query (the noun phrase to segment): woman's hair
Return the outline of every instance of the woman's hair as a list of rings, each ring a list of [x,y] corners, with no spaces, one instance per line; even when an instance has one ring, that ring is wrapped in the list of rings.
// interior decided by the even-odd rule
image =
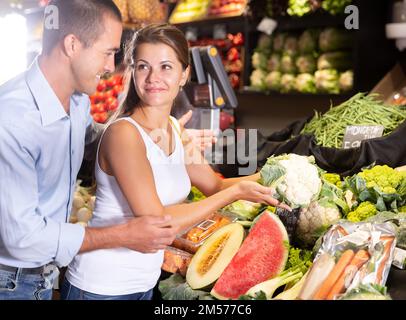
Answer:
[[[135,59],[139,46],[146,43],[151,44],[165,44],[173,49],[184,70],[190,65],[190,59],[188,43],[182,31],[175,27],[169,24],[151,24],[134,33],[133,37],[126,43],[125,48],[124,63],[126,67],[125,76],[125,88],[124,92],[128,93],[123,97],[123,101],[116,113],[112,116],[110,122],[111,122],[124,114],[130,114],[133,110],[139,106],[140,99],[136,91],[134,83],[133,74]]]

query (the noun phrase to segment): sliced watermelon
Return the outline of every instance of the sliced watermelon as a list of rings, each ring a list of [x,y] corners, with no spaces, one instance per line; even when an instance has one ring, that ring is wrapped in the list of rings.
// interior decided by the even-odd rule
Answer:
[[[210,293],[218,299],[236,299],[240,296],[245,294],[250,288],[277,275],[284,270],[288,256],[289,248],[289,243],[287,231],[278,217],[270,211],[264,211],[250,231],[239,250],[223,272]]]

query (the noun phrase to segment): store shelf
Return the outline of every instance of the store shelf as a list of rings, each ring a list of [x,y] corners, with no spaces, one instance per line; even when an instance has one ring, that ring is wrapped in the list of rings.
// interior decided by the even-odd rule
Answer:
[[[344,26],[344,22],[346,17],[345,15],[340,15],[334,16],[328,13],[324,12],[315,12],[315,13],[303,16],[304,17],[294,17],[288,16],[275,19],[278,23],[277,28],[278,31],[292,31],[298,29],[304,29],[320,27],[339,26]]]
[[[244,15],[238,15],[240,16],[224,17],[218,17],[206,18],[201,20],[189,21],[191,22],[175,23],[173,24],[181,29],[189,27],[199,27],[204,26],[202,27],[208,28],[209,23],[211,27],[217,24],[240,24],[245,22],[245,20],[249,18],[248,16]]]
[[[354,95],[356,93],[352,91],[350,92],[337,94],[321,93],[312,94],[308,93],[292,92],[287,93],[283,93],[275,91],[263,91],[257,90],[250,88],[244,88],[238,92],[238,94],[243,95],[249,95],[270,96],[275,97],[298,98],[302,98],[300,97],[309,98],[327,98],[325,99],[334,98],[347,99]]]

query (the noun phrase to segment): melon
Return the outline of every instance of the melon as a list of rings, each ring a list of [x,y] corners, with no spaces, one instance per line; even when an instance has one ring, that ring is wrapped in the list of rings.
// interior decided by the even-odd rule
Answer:
[[[230,299],[236,299],[240,296],[245,294],[248,289],[277,275],[284,270],[288,256],[289,248],[289,241],[287,232],[283,224],[276,215],[268,211],[264,211],[253,226],[240,248],[219,278],[211,291],[211,295],[221,300]]]
[[[208,287],[216,281],[227,266],[240,247],[244,237],[244,229],[239,223],[232,223],[220,228],[209,237],[198,250],[193,257],[188,268],[186,276],[186,280],[192,289],[200,289]]]

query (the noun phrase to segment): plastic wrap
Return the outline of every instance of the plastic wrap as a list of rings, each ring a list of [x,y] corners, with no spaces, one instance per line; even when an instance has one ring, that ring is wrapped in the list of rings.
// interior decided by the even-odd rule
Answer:
[[[322,244],[315,258],[315,262],[321,256],[327,254],[334,257],[337,264],[342,254],[348,250],[352,250],[355,256],[359,250],[363,250],[367,251],[368,259],[356,267],[351,262],[346,266],[341,275],[345,274],[343,289],[332,298],[336,299],[346,292],[363,284],[376,284],[384,286],[386,282],[394,256],[394,251],[396,244],[395,229],[392,223],[389,222],[376,224],[363,222],[357,223],[343,222],[335,225],[324,235]]]

